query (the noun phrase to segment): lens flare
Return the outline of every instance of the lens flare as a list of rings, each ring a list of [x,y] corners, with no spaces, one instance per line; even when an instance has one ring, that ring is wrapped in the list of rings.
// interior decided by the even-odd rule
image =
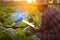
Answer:
[[[27,0],[28,3],[32,3],[32,0]]]
[[[12,13],[11,18],[16,21],[19,22],[17,21],[21,21],[27,17],[26,13],[19,11],[20,12],[16,12]]]

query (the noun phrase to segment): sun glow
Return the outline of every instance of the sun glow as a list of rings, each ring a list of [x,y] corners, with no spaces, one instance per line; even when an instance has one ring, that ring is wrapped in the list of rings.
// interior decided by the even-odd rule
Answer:
[[[25,1],[23,0],[13,0],[16,1]]]
[[[28,3],[32,3],[32,0],[27,0]]]
[[[36,0],[27,0],[28,3],[36,3]]]
[[[36,0],[13,0],[16,1],[27,1],[27,3],[36,3]]]

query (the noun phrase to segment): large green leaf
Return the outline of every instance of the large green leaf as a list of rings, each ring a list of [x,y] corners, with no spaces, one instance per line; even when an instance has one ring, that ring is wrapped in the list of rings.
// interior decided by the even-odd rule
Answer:
[[[10,28],[3,30],[0,35],[0,40],[15,40],[16,36],[15,37],[16,34],[14,29]]]
[[[22,29],[18,28],[20,29],[17,29],[16,36],[17,36],[16,40],[24,40],[25,34]]]

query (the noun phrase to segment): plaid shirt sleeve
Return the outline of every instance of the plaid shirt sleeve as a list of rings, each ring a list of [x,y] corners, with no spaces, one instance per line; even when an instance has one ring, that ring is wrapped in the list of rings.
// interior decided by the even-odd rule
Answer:
[[[48,20],[47,22],[46,11],[42,13],[41,14],[41,22],[40,20],[41,24],[40,30],[42,31],[45,31],[47,26]]]

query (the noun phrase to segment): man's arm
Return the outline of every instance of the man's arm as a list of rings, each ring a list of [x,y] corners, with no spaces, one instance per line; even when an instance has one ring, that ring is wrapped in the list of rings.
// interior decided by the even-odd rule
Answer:
[[[46,9],[44,13],[42,13],[41,20],[41,27],[37,29],[35,27],[34,30],[38,32],[38,31],[41,32],[46,30],[50,30],[57,25],[54,24],[57,24],[58,26],[59,22],[59,17],[60,19],[59,12],[54,8],[48,8],[47,11]]]
[[[41,27],[38,28],[36,27],[32,29],[36,32],[41,32],[45,31],[47,24],[48,20],[47,22],[47,16],[45,11],[44,13],[42,13],[41,19],[40,23],[41,21]]]

